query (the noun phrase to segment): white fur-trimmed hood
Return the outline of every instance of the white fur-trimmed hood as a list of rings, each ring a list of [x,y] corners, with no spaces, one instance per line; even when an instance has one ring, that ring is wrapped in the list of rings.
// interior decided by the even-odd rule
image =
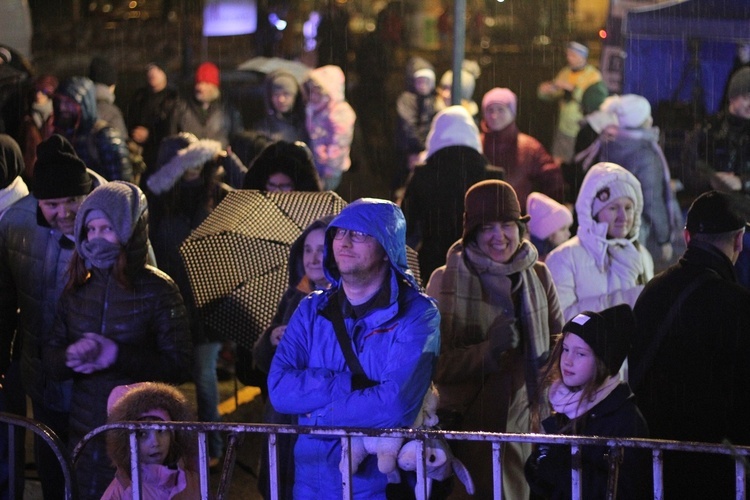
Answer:
[[[217,157],[222,151],[221,142],[207,139],[202,139],[197,141],[182,149],[156,172],[149,177],[147,184],[150,191],[157,195],[169,191],[177,182],[188,169],[200,166]]]

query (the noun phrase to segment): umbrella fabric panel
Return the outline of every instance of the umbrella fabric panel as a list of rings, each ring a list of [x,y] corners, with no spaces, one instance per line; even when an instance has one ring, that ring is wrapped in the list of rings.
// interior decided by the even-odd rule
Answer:
[[[210,215],[206,219],[189,237],[187,241],[223,232],[233,232],[250,237],[278,241],[290,245],[299,234],[300,229],[296,221],[290,220],[276,204],[263,193],[256,191],[235,191],[228,194]]]
[[[335,193],[331,191],[321,193],[311,192],[295,192],[293,197],[288,193],[279,192],[271,193],[266,193],[267,198],[274,203],[278,208],[282,212],[299,227],[299,232],[295,235],[295,239],[311,223],[323,216],[333,214],[337,214],[346,206],[346,202]]]
[[[195,296],[195,305],[199,308],[204,308],[229,293],[252,277],[266,274],[272,269],[281,267],[286,272],[289,246],[276,242],[256,239],[230,232],[224,232],[197,239],[186,241],[180,249]],[[283,281],[280,286],[285,289],[287,281]]]
[[[229,193],[203,223],[193,231],[180,248],[195,299],[195,304],[207,326],[216,334],[235,341],[247,348],[252,348],[253,343],[271,322],[277,305],[288,285],[288,258],[291,245],[311,222],[325,215],[338,213],[347,203],[333,192],[300,192],[270,193],[248,190],[240,190]]]
[[[284,263],[269,270],[264,274],[243,282],[227,295],[218,300],[216,304],[209,305],[205,310],[205,324],[214,331],[221,333],[223,337],[236,342],[250,351],[256,341],[270,324],[276,310],[276,304],[285,291],[284,285],[288,266]]]
[[[422,284],[419,262],[418,257],[418,252],[417,252],[407,245],[406,250],[407,264],[412,272],[415,278],[417,283]]]

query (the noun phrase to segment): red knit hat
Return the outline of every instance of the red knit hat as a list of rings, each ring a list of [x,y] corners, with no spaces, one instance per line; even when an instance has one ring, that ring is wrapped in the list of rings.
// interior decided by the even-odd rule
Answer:
[[[218,87],[220,84],[220,75],[219,68],[214,64],[210,62],[204,62],[197,68],[195,76],[195,83],[202,83],[200,82],[210,83]]]

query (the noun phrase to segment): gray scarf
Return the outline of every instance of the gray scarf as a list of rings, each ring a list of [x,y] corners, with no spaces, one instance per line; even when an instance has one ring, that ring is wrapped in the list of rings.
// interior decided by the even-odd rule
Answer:
[[[87,269],[94,267],[101,269],[107,269],[112,267],[118,258],[123,248],[120,244],[115,244],[101,238],[96,238],[90,241],[85,241],[80,244],[79,250],[85,261]]]

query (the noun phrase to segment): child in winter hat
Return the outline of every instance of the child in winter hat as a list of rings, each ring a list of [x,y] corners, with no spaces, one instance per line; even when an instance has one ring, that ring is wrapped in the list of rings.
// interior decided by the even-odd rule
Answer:
[[[626,358],[630,347],[629,337],[635,329],[635,318],[631,308],[626,304],[621,304],[598,312],[584,311],[567,322],[562,331],[563,337],[569,334],[577,335],[589,346],[596,356],[604,363],[606,376],[613,376],[617,374]]]
[[[626,357],[630,346],[629,337],[635,328],[635,318],[629,305],[621,304],[599,312],[585,311],[572,318],[563,328],[545,368],[539,393],[541,401],[537,408],[551,408],[554,413],[541,422],[544,433],[588,436],[626,437],[648,438],[648,430],[645,420],[637,407],[630,386],[619,378],[618,371]],[[571,492],[571,476],[559,472],[571,470],[570,450],[561,445],[540,445],[526,461],[525,474],[533,492],[541,496],[554,498],[563,497]],[[626,450],[621,457],[620,474],[616,493],[620,496],[628,497],[639,496],[634,492],[643,490],[642,478],[648,474],[647,456],[643,456],[644,451]],[[593,447],[582,452],[582,459],[589,467],[589,473],[581,483],[583,498],[604,498],[610,461],[606,455]],[[534,413],[535,420],[547,412],[537,409]]]
[[[465,107],[472,117],[477,115],[479,110],[477,103],[473,100],[473,96],[476,84],[476,80],[481,74],[481,70],[477,61],[465,60],[462,65],[461,74],[461,105]],[[451,106],[451,96],[453,80],[453,70],[448,70],[442,76],[440,82],[440,94],[444,102],[444,107]]]
[[[614,114],[617,118],[619,126],[623,128],[632,129],[650,127],[652,123],[651,114],[651,106],[648,100],[640,95],[629,94],[618,96],[611,96],[606,98],[603,102],[600,108],[602,111]]]
[[[482,149],[479,130],[475,122],[467,110],[462,106],[455,105],[447,108],[439,112],[434,118],[426,140],[426,154],[428,158],[437,151],[444,148],[452,146],[462,146],[469,147],[481,153]]]
[[[312,70],[303,88],[308,93],[308,101],[306,107],[306,126],[310,140],[309,144],[314,157],[315,166],[326,190],[334,190],[339,186],[343,173],[351,167],[350,152],[356,118],[356,113],[345,99],[345,75],[340,67],[333,65],[327,65]]]
[[[433,69],[425,67],[426,68],[421,68],[415,71],[413,75],[414,83],[414,88],[417,94],[425,96],[431,94],[435,88],[436,75]]]
[[[181,430],[165,431],[148,429],[137,432],[140,480],[143,498],[196,498],[200,496],[199,478],[196,472],[197,466],[194,432]],[[128,421],[160,422],[165,421],[195,421],[194,412],[186,397],[178,389],[167,384],[155,382],[144,382],[135,384],[115,387],[111,392],[107,403],[108,423]],[[116,429],[107,433],[107,454],[117,469],[116,475],[101,499],[131,498],[132,490],[130,437],[128,429]]]
[[[528,224],[532,242],[538,249],[541,260],[553,249],[570,238],[570,227],[573,222],[573,217],[571,212],[566,206],[539,192],[531,192],[527,198],[526,203],[526,212],[531,218]]]

